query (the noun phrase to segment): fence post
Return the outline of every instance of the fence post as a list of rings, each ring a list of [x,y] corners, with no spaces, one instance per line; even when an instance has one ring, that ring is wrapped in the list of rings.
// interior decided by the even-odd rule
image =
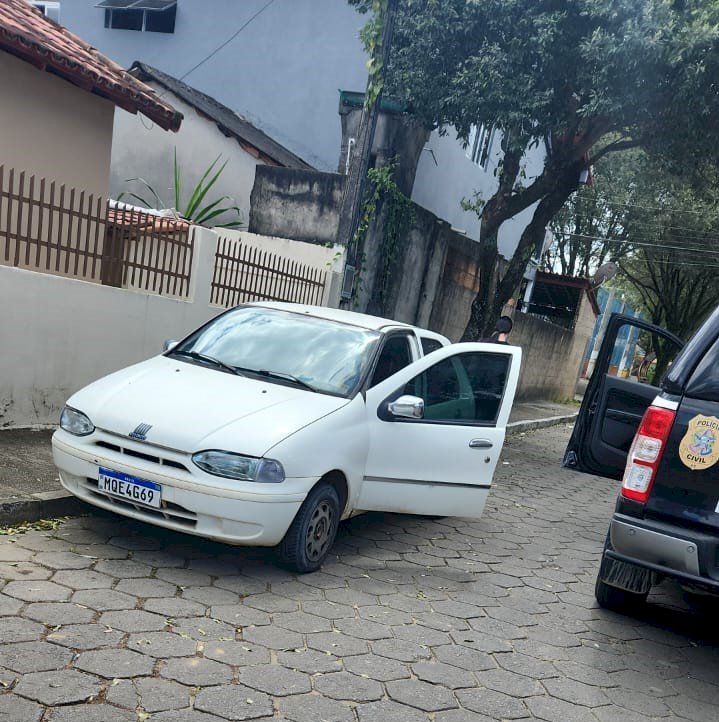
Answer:
[[[211,287],[214,271],[218,234],[211,230],[200,226],[192,226],[190,233],[194,235],[190,286],[187,300],[193,303],[199,303],[205,306],[210,303]]]

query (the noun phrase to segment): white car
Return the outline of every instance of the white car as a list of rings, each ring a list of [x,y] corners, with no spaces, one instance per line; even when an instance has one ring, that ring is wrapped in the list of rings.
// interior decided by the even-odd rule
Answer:
[[[276,303],[257,303],[235,307],[212,320],[163,354],[110,375],[77,392],[68,401],[53,439],[53,453],[63,487],[86,502],[149,523],[237,545],[277,546],[281,562],[300,573],[318,569],[334,541],[340,519],[369,510],[438,516],[480,517],[502,447],[519,373],[521,349],[493,343],[451,343],[441,335],[389,320],[328,308]]]

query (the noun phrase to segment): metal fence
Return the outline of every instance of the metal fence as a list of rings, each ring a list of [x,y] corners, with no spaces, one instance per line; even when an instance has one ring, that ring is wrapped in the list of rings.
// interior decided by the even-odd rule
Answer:
[[[239,242],[234,239],[220,237],[217,244],[210,302],[216,305],[230,307],[243,302],[261,300],[283,301],[318,305],[322,303],[327,273],[318,268],[287,259]]]
[[[0,165],[0,264],[12,266],[99,283],[177,297],[187,297],[189,290],[193,245],[190,223],[122,207],[111,207],[105,199],[53,181]]]

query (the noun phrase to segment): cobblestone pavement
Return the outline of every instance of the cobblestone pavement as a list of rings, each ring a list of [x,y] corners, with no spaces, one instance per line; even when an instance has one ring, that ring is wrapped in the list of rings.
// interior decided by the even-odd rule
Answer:
[[[529,718],[557,722],[640,722],[652,719],[719,720],[719,658],[715,610],[690,605],[676,586],[662,585],[640,618],[623,617],[598,609],[593,599],[594,577],[617,483],[566,472],[558,464],[569,429],[559,426],[509,441],[485,515],[479,522],[365,514],[344,525],[331,562],[318,574],[296,577],[274,567],[269,552],[238,550],[99,514],[67,521],[55,530],[0,536],[0,722],[220,722],[224,720],[286,720],[294,722],[480,722]]]

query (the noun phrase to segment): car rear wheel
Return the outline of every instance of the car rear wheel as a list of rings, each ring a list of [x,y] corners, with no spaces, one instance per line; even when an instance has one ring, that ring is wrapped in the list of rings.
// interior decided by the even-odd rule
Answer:
[[[340,504],[337,492],[331,484],[322,484],[312,489],[277,549],[280,561],[283,565],[298,573],[307,573],[315,571],[320,568],[334,542],[337,532],[340,514]]]
[[[631,612],[641,606],[646,600],[648,592],[642,593],[630,592],[608,584],[599,577],[597,577],[595,588],[595,597],[600,606],[607,609],[619,612]]]

